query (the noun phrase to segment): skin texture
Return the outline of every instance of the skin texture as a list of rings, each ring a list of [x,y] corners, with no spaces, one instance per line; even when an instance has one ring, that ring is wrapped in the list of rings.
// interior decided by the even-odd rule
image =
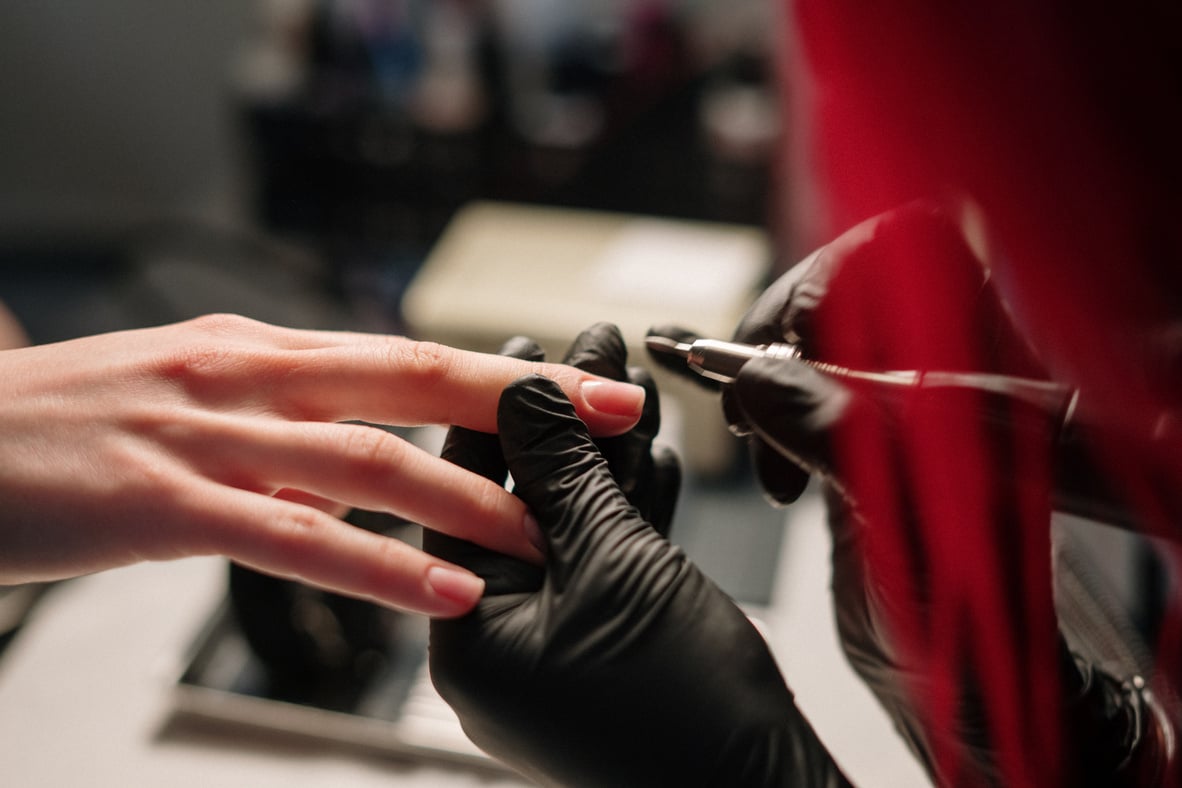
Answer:
[[[349,507],[393,513],[530,562],[541,561],[525,534],[526,507],[503,488],[418,449],[384,431],[354,421],[391,425],[458,424],[479,431],[494,431],[499,393],[511,380],[533,372],[553,379],[573,398],[581,418],[598,434],[620,434],[634,425],[642,411],[644,390],[567,367],[468,352],[396,337],[286,329],[221,314],[169,326],[115,333],[0,353],[0,560],[0,583],[59,579],[141,561],[219,554],[262,571],[401,609],[440,616],[460,615],[477,601],[484,583],[473,574],[393,540],[345,524],[336,516]]]

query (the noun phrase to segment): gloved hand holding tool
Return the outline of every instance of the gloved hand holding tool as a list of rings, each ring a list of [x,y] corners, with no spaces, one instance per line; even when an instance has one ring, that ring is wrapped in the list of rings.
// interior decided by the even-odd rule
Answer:
[[[1163,470],[1182,449],[1182,411],[1156,413],[1097,412],[1088,396],[1067,385],[1052,383],[1046,366],[1016,327],[990,273],[967,242],[962,228],[949,215],[926,203],[914,203],[863,222],[796,264],[757,299],[733,334],[733,342],[758,346],[786,344],[825,375],[816,375],[798,365],[761,361],[745,365],[743,377],[723,389],[723,410],[733,432],[748,437],[756,471],[770,499],[789,504],[803,491],[810,470],[826,471],[835,430],[846,410],[864,403],[843,395],[852,384],[889,411],[899,410],[901,389],[896,384],[980,392],[986,428],[1004,433],[1013,426],[1005,402],[1017,400],[1044,412],[1057,429],[1052,452],[1052,500],[1057,510],[1129,528],[1148,528],[1177,539],[1176,523],[1182,512],[1182,495]],[[1182,368],[1182,327],[1170,326],[1151,338],[1148,354],[1159,362],[1144,374],[1165,378]],[[1134,478],[1163,509],[1158,522],[1147,522],[1111,473]],[[659,326],[649,333],[689,344],[700,338],[680,326]],[[655,353],[657,363],[684,373],[685,361]],[[918,371],[923,376],[872,376],[867,386],[865,372]],[[783,378],[780,395],[771,395],[778,374]]]
[[[701,340],[684,328],[663,326],[652,330],[649,345],[658,361],[672,369],[723,370],[705,385],[722,384],[722,405],[732,431],[748,437],[757,474],[770,499],[785,504],[798,498],[812,472],[827,482],[834,545],[832,581],[840,640],[852,665],[879,699],[937,783],[1057,783],[1064,774],[1137,784],[1146,774],[1161,774],[1163,747],[1144,694],[1077,668],[1057,633],[1051,589],[1049,527],[1055,440],[1073,405],[1073,392],[1046,380],[1042,366],[1021,338],[987,275],[954,221],[918,203],[861,224],[788,271],[755,302],[733,336],[738,346]]]
[[[948,375],[922,380],[914,372],[966,373],[996,376],[988,385],[1061,411],[1068,405],[1070,393],[1046,384],[1043,367],[1014,327],[986,271],[967,244],[959,226],[943,212],[919,202],[861,223],[802,260],[767,288],[744,315],[731,341],[754,346],[792,346],[794,356],[811,364],[780,364],[775,356],[730,369],[722,389],[723,412],[734,433],[747,437],[757,474],[768,496],[778,503],[790,503],[801,494],[813,469],[829,475],[835,428],[870,401],[877,401],[888,413],[904,405],[904,393],[926,386],[982,390],[983,378]],[[700,337],[680,326],[657,326],[649,332],[654,361],[677,373],[686,374],[685,359],[662,352],[661,336],[689,345]],[[718,387],[697,377],[706,387]]]

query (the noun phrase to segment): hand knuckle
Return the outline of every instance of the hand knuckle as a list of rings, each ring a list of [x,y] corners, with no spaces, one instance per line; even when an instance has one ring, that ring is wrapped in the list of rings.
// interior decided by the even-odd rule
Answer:
[[[312,508],[300,506],[291,506],[281,515],[275,524],[273,544],[276,551],[276,562],[283,566],[292,566],[300,564],[314,548],[321,532],[324,520],[327,516]]]
[[[345,441],[343,452],[350,467],[350,474],[356,477],[369,478],[379,481],[391,472],[401,452],[401,441],[375,427],[358,426],[350,429]]]
[[[408,571],[407,549],[404,543],[392,538],[382,538],[375,541],[371,548],[369,568],[358,571],[354,578],[356,585],[354,593],[364,598],[375,600],[389,597],[392,576],[401,576],[404,570]]]
[[[283,356],[275,350],[233,340],[238,332],[215,331],[199,333],[188,341],[166,351],[156,363],[153,371],[161,377],[177,384],[191,395],[200,398],[207,396],[221,397],[230,392],[241,392],[241,385],[248,383],[253,392],[270,392],[286,373]],[[208,316],[202,320],[215,322],[224,318],[233,323],[244,319],[233,316]]]
[[[198,383],[222,377],[233,362],[233,355],[230,349],[220,344],[204,341],[187,345],[177,348],[167,355],[160,365],[162,374],[167,378],[188,384]]]
[[[404,363],[423,385],[434,387],[451,375],[454,367],[454,356],[443,346],[434,342],[416,341],[403,345],[400,352],[404,354]]]
[[[510,497],[504,488],[491,482],[474,487],[472,491],[474,507],[480,516],[480,521],[495,520],[500,515],[504,514],[507,501],[517,500]]]
[[[461,377],[460,358],[453,350],[435,342],[406,340],[389,345],[387,364],[414,388],[427,406],[427,419],[439,423],[454,423],[456,401],[452,394],[443,390]]]
[[[124,457],[122,464],[126,472],[127,477],[132,481],[132,486],[137,489],[137,496],[146,492],[167,497],[178,488],[176,476],[172,468],[154,458],[139,452],[134,452]]]
[[[198,333],[213,336],[223,336],[256,333],[265,324],[241,315],[229,313],[213,313],[200,316],[189,321],[188,325]]]

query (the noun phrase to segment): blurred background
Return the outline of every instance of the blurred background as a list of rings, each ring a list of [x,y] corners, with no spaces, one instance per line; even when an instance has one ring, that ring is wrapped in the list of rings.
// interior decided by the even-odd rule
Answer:
[[[0,93],[5,107],[0,133],[0,291],[37,342],[225,309],[290,325],[337,324],[398,331],[400,294],[457,208],[477,198],[762,225],[769,219],[769,160],[780,121],[770,83],[773,4],[758,0],[266,0],[205,2],[7,2],[0,27]]]

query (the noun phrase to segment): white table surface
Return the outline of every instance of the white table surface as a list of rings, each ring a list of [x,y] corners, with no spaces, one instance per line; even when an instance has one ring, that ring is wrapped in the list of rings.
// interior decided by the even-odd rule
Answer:
[[[190,559],[176,562],[138,565],[71,581],[53,589],[0,661],[0,783],[17,788],[80,786],[122,788],[129,786],[294,788],[348,785],[352,788],[403,786],[515,788],[524,784],[513,778],[427,763],[410,762],[300,739],[173,719],[171,690],[189,644],[224,594],[225,563],[218,559]],[[799,704],[849,775],[858,785],[914,788],[928,783],[865,688],[853,677],[840,654],[832,626],[827,538],[817,501],[807,501],[790,508],[775,603],[766,616],[778,660]]]

